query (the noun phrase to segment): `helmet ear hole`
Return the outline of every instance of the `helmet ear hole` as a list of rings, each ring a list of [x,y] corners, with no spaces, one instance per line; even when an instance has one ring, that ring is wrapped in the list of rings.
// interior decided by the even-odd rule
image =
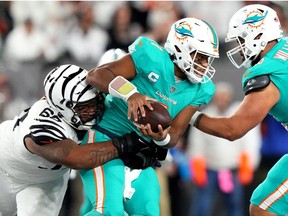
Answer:
[[[67,109],[68,108],[72,108],[73,107],[73,103],[71,101],[67,101],[66,104]]]
[[[181,51],[178,46],[175,46],[175,50],[179,53],[181,53]]]
[[[71,122],[74,124],[76,124],[78,120],[76,120],[78,119],[73,116],[71,119]]]

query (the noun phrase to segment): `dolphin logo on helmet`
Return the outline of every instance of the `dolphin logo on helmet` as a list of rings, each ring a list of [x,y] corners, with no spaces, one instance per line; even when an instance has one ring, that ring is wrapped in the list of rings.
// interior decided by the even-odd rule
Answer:
[[[175,36],[180,39],[181,38],[191,37],[193,38],[194,36],[191,30],[191,26],[187,23],[180,23],[180,26],[178,26],[175,24],[174,26],[176,34],[178,34],[181,36],[179,37]]]
[[[264,15],[260,14],[259,13],[261,12],[257,11],[254,11],[250,13],[249,16],[251,15],[250,14],[254,13],[258,13],[256,14],[252,16],[245,19],[242,24],[252,24],[257,23],[263,20],[264,20],[268,13],[268,11],[266,11]]]

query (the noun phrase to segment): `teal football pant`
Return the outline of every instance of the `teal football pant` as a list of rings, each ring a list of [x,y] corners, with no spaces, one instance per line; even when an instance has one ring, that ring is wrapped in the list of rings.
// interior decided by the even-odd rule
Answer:
[[[80,171],[80,175],[83,183],[84,193],[84,203],[81,209],[81,216],[96,216],[100,215],[123,216],[125,211],[130,215],[160,216],[160,188],[157,176],[154,169],[150,167],[141,171],[140,175],[130,184],[135,191],[131,199],[124,199],[123,192],[124,194],[125,178],[125,167],[121,159],[115,159],[113,160],[93,169]],[[110,138],[104,134],[97,131],[90,130],[86,135],[83,141],[83,144],[96,141],[99,142],[109,140]]]
[[[286,154],[272,167],[268,173],[266,178],[254,191],[251,198],[250,202],[252,204],[277,215],[282,216],[288,215],[288,174],[287,170],[288,164],[288,154]]]

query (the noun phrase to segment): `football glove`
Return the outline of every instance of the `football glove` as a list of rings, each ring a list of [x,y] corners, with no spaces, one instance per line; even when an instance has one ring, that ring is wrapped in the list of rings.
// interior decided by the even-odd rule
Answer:
[[[131,168],[132,169],[144,169],[148,167],[161,167],[161,165],[159,161],[153,156],[148,153],[149,152],[143,153],[143,151],[136,154],[128,154],[120,156],[125,166],[127,166]]]
[[[132,132],[119,137],[114,137],[112,140],[113,145],[117,148],[120,157],[125,165],[133,169],[144,169],[150,166],[155,167],[160,167],[161,165],[157,159],[163,160],[166,155],[166,150],[162,148],[157,146],[152,142],[150,143],[145,140],[139,136],[136,132]]]
[[[160,161],[164,161],[166,158],[168,151],[168,149],[162,147],[157,145],[152,141],[150,144],[151,152],[154,152],[155,159],[156,158]]]
[[[165,160],[168,150],[161,147],[155,144],[153,141],[149,143],[147,141],[143,140],[142,141],[150,148],[144,147],[146,148],[141,148],[138,153],[134,154],[130,153],[121,155],[120,157],[126,167],[127,166],[133,169],[144,169],[148,167],[152,167],[156,168],[157,167],[161,167],[159,160]]]
[[[134,153],[135,154],[141,151],[147,152],[151,151],[149,150],[156,151],[153,149],[149,149],[151,148],[148,142],[142,138],[135,132],[131,132],[122,136],[116,137],[115,136],[112,140],[113,145],[116,147],[119,155],[120,156],[132,153],[133,154]]]

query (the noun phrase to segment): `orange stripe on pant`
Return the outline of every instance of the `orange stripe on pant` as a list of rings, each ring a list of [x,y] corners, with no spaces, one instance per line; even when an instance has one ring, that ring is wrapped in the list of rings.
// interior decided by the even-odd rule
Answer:
[[[96,187],[96,195],[95,193],[96,199],[96,203],[95,210],[101,213],[102,214],[104,214],[104,209],[105,191],[105,182],[103,166],[99,166],[99,167],[93,169],[94,179],[94,183]],[[96,133],[97,132],[93,130],[89,130],[88,133],[88,143],[96,142],[95,141]]]
[[[259,207],[265,210],[269,209],[276,201],[280,199],[284,196],[285,196],[288,191],[288,179],[286,179],[281,185],[262,201],[259,205]]]
[[[96,189],[96,208],[95,206],[96,210],[97,211],[101,213],[104,214],[104,209],[105,191],[105,180],[103,166],[99,166],[99,167],[93,169],[95,183]]]

